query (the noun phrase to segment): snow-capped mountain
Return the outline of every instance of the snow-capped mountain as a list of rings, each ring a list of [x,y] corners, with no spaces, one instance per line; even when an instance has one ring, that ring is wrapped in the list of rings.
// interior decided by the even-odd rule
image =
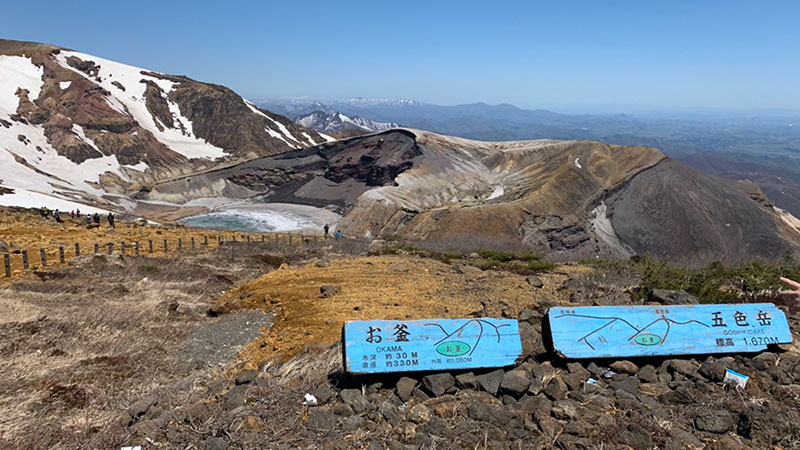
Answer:
[[[295,122],[307,128],[323,133],[337,133],[349,130],[358,130],[368,132],[378,132],[398,127],[397,123],[377,122],[357,116],[350,117],[339,112],[334,112],[316,111],[309,114],[295,119]]]
[[[4,40],[0,40],[0,185],[6,193],[0,196],[0,204],[10,205],[34,202],[35,206],[46,205],[47,196],[120,208],[131,203],[112,199],[147,190],[152,183],[235,162],[320,144],[333,139],[293,123],[287,118],[259,108],[223,86],[201,83],[183,76],[166,75],[51,45]]]

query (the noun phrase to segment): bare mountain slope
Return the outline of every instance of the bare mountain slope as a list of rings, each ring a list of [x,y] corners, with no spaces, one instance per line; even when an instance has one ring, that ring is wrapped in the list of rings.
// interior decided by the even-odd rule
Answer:
[[[589,141],[561,141],[479,142],[414,130],[398,129],[290,152],[154,186],[150,198],[182,202],[207,194],[210,185],[218,195],[254,197],[262,201],[296,202],[318,205],[337,204],[346,214],[339,226],[347,235],[376,237],[396,235],[447,248],[486,246],[538,249],[560,260],[600,255],[623,257],[646,252],[687,264],[697,264],[715,260],[736,260],[780,257],[800,244],[798,230],[789,225],[793,217],[780,215],[755,186],[701,174],[649,147],[618,146]]]
[[[220,164],[280,153],[325,142],[326,138],[283,117],[257,108],[226,87],[198,82],[183,76],[172,76],[149,71],[51,45],[0,40],[0,184],[15,191],[0,197],[0,204],[45,203],[48,195],[120,208],[108,194],[127,195],[158,181],[214,167]]]

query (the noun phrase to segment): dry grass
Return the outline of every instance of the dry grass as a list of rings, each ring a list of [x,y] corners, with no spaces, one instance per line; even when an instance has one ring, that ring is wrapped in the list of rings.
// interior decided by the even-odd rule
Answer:
[[[251,344],[243,354],[250,368],[275,358],[283,360],[309,349],[327,348],[339,340],[343,323],[347,320],[390,319],[408,319],[466,317],[482,312],[484,302],[491,316],[515,316],[522,309],[530,308],[546,299],[553,301],[566,300],[567,293],[558,289],[567,276],[556,274],[543,274],[544,289],[534,289],[521,276],[505,272],[487,271],[477,275],[458,274],[448,265],[432,259],[395,256],[374,256],[332,260],[329,267],[319,267],[311,263],[298,267],[274,271],[229,293],[225,299],[226,304],[277,312],[277,316],[271,333]],[[341,285],[341,292],[330,298],[322,298],[319,291],[322,285]]]
[[[183,255],[173,258],[121,258],[115,255],[79,258],[67,269],[30,276],[0,290],[0,307],[4,312],[0,324],[0,448],[108,448],[124,444],[128,430],[118,425],[117,420],[132,403],[154,392],[173,391],[178,397],[192,395],[194,382],[211,376],[212,370],[187,366],[178,356],[187,338],[193,331],[219,320],[207,317],[206,312],[220,293],[244,278],[257,276],[269,268],[259,259],[256,247],[244,245],[228,245],[205,255]]]

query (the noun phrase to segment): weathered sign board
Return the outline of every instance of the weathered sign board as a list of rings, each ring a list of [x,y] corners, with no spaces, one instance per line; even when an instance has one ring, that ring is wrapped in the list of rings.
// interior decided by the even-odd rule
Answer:
[[[348,372],[356,374],[414,371],[430,371],[509,366],[514,364],[522,351],[517,320],[485,318],[466,318],[462,319],[389,320],[357,321],[346,322],[343,329],[344,356],[345,368]]]
[[[726,304],[704,305],[576,307],[557,307],[549,310],[548,317],[554,348],[560,355],[571,358],[628,357],[642,356],[754,352],[765,350],[768,344],[791,343],[792,336],[784,313],[772,303],[754,304]]]

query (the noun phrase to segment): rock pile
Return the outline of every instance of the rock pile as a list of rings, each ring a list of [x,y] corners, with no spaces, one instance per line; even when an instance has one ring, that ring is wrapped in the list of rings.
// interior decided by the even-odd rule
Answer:
[[[149,414],[125,415],[129,424],[150,439],[175,445],[185,442],[207,443],[213,437],[213,448],[219,448],[220,438],[232,448],[368,448],[372,449],[469,448],[523,449],[534,448],[589,449],[611,444],[612,448],[651,449],[711,448],[715,449],[792,448],[800,438],[800,353],[776,349],[758,354],[693,358],[652,358],[632,360],[574,361],[559,359],[544,351],[541,338],[541,311],[524,311],[520,314],[525,352],[525,361],[511,368],[452,372],[352,377],[342,373],[338,347],[273,369],[242,374],[235,381],[210,387],[205,398],[194,405],[178,408],[152,421]],[[325,363],[331,369],[322,376],[307,373],[297,378],[286,377],[286,369]],[[743,390],[721,382],[728,368],[751,377]],[[221,425],[199,432],[196,424],[216,421]],[[310,393],[316,401],[306,405],[299,404],[305,393]],[[790,321],[796,333],[797,320]]]

